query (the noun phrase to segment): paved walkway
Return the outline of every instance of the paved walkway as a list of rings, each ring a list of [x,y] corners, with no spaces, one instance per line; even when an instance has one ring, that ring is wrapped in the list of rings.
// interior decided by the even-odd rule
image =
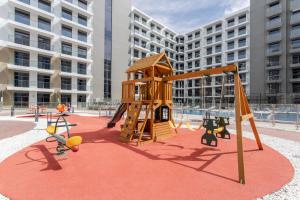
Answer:
[[[37,125],[33,122],[17,121],[6,120],[2,120],[4,121],[0,121],[0,140],[6,138],[14,136],[31,130]]]

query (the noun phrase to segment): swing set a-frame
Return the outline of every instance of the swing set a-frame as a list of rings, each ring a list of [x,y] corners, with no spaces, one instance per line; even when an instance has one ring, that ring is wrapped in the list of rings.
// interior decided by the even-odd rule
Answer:
[[[172,82],[178,80],[225,74],[233,74],[234,78],[235,117],[237,140],[238,168],[239,182],[243,184],[245,183],[244,161],[243,152],[242,125],[242,121],[249,120],[259,150],[264,150],[254,121],[254,117],[250,109],[247,98],[238,73],[238,67],[235,65],[231,65],[181,74],[173,75],[173,68],[165,52],[141,59],[135,62],[132,66],[127,69],[127,81],[122,81],[122,103],[112,119],[108,124],[109,128],[114,127],[116,122],[120,120],[122,115],[127,111],[127,116],[125,121],[121,128],[120,140],[123,142],[130,142],[137,139],[137,145],[147,142],[154,142],[162,138],[169,137],[173,135],[172,127],[176,127],[172,115],[173,110],[172,91]],[[142,110],[144,111],[142,115]]]

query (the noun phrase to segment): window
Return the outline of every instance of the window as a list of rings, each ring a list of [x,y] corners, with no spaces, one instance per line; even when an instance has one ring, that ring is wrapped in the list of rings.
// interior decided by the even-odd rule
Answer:
[[[141,52],[141,57],[144,58],[146,57],[146,53],[145,52]]]
[[[246,46],[246,38],[242,38],[244,39],[239,39],[238,43],[238,47],[242,47]]]
[[[64,105],[69,105],[67,104],[71,103],[71,99],[72,99],[70,94],[61,94],[61,103],[66,104]]]
[[[51,69],[51,57],[42,55],[38,55],[38,68],[43,69]]]
[[[86,85],[86,80],[82,79],[78,79],[77,85],[77,89],[80,91],[86,91],[87,90]]]
[[[188,87],[193,87],[193,80],[188,80]]]
[[[234,34],[234,30],[229,31],[227,33],[227,37],[229,38],[233,38],[235,33]]]
[[[160,47],[157,47],[156,50],[157,53],[160,53],[161,49]]]
[[[40,17],[38,17],[38,28],[48,31],[51,31],[51,21],[47,19]]]
[[[242,50],[238,51],[238,59],[245,59],[246,57],[246,50]]]
[[[154,45],[150,45],[150,51],[154,51],[155,49]]]
[[[30,5],[30,0],[17,0],[24,3]]]
[[[268,62],[267,60],[268,64],[267,62],[267,67],[278,66],[280,65],[280,56],[270,56],[272,57],[268,57]]]
[[[62,41],[61,47],[63,48],[61,49],[63,54],[72,55],[72,44],[67,43],[63,42]]]
[[[78,23],[84,26],[87,26],[87,17],[83,15],[79,14],[78,15]]]
[[[206,54],[208,55],[212,54],[212,47],[210,47],[206,49]]]
[[[192,59],[192,53],[189,53],[188,55],[188,59]]]
[[[300,93],[300,83],[293,83],[292,88],[293,86],[293,93]]]
[[[196,60],[195,63],[195,67],[200,67],[200,60]]]
[[[216,30],[217,31],[223,30],[222,29],[222,24],[217,24],[215,28]]]
[[[293,69],[293,79],[299,79],[300,77],[300,69],[299,68],[297,69]]]
[[[222,39],[222,35],[220,34],[221,35],[216,35],[215,41],[218,42],[220,42]]]
[[[87,64],[85,63],[78,63],[77,66],[77,73],[80,74],[86,75],[87,73]]]
[[[62,25],[62,33],[60,33],[64,36],[72,38],[72,28],[64,25]]]
[[[17,30],[15,30],[15,43],[24,45],[29,46],[30,44],[30,33],[25,31]]]
[[[192,43],[190,44],[188,44],[188,50],[191,50],[192,48]]]
[[[62,17],[64,18],[72,21],[72,11],[65,8],[62,8]]]
[[[291,41],[291,45],[293,49],[295,49],[300,48],[300,38],[296,38],[298,39],[294,39]]]
[[[279,1],[269,4],[269,7],[272,8],[279,7],[280,5]]]
[[[199,48],[200,46],[200,42],[198,40],[197,42],[195,42],[194,46],[196,47],[194,48]]]
[[[147,42],[145,41],[141,41],[141,46],[144,48],[148,47],[147,46]]]
[[[21,23],[28,25],[30,25],[30,16],[29,12],[23,11],[24,10],[19,10],[15,9],[15,21]]]
[[[85,0],[78,0],[78,6],[86,10],[87,10],[87,1]]]
[[[268,21],[269,24],[276,23],[280,23],[281,22],[281,18],[278,14],[277,16],[274,16],[269,18],[269,23]]]
[[[216,47],[215,45],[215,53],[220,53],[222,50],[222,46],[221,45],[217,45]]]
[[[51,43],[50,45],[51,41],[50,38],[42,36],[39,35],[38,38],[38,48],[46,50],[51,50]]]
[[[234,19],[231,19],[227,21],[227,26],[230,27],[234,25],[235,21]]]
[[[246,62],[239,62],[238,65],[238,70],[241,71],[245,71],[247,69],[246,66]]]
[[[211,28],[213,27],[211,27],[207,28],[207,32],[206,30],[207,34],[211,34],[213,29]]]
[[[278,83],[272,83],[268,84],[269,93],[271,94],[275,94],[280,93],[280,84]]]
[[[29,93],[19,92],[15,92],[14,95],[14,106],[17,107],[28,107],[29,103]]]
[[[140,17],[136,14],[134,14],[134,19],[135,21],[139,21],[140,19]]]
[[[227,56],[227,61],[233,61],[234,59],[234,53],[228,53]]]
[[[220,64],[218,63],[222,63],[222,57],[223,56],[219,55],[215,57],[215,63]]]
[[[280,43],[278,42],[274,42],[276,43],[272,43],[268,45],[268,51],[271,53],[279,52],[280,50]]]
[[[80,103],[86,103],[86,95],[78,95],[77,97],[77,101]]]
[[[72,82],[71,78],[61,77],[61,89],[64,90],[71,90],[72,88]]]
[[[293,54],[292,57],[292,64],[300,64],[300,54]]]
[[[207,38],[207,43],[208,45],[212,43],[212,37],[208,37],[210,38]]]
[[[200,57],[200,51],[198,50],[199,51],[195,51],[195,56],[196,58]]]
[[[232,41],[230,42],[228,42],[227,45],[227,49],[229,50],[234,49],[234,43],[236,42]]]
[[[39,73],[38,78],[38,88],[50,89],[50,76],[46,75],[40,75]]]
[[[246,21],[246,13],[245,15],[239,16],[239,23],[242,23]]]
[[[30,63],[30,54],[28,52],[24,52],[16,51],[14,53],[15,58],[14,59],[14,63],[15,65],[26,66],[28,67]]]
[[[77,56],[81,58],[85,58],[86,60],[87,56],[87,48],[83,47],[78,47],[78,55]]]
[[[50,94],[44,93],[38,93],[37,96],[37,103],[38,105],[42,105],[49,104],[50,100]]]
[[[134,57],[139,58],[139,51],[135,49],[134,50]]]
[[[14,86],[17,87],[29,87],[29,73],[27,72],[14,72]]]
[[[300,34],[300,24],[296,24],[298,25],[293,25],[291,29],[291,33],[292,35],[295,34]]]
[[[72,62],[69,60],[63,60],[62,58],[61,63],[61,70],[62,72],[66,72],[71,73],[72,71]]]
[[[243,35],[246,34],[246,27],[241,27],[240,29],[239,27],[238,33],[239,35]]]
[[[38,3],[38,8],[39,8],[45,11],[50,12],[51,12],[51,2],[50,2],[46,0],[39,0]]]
[[[192,40],[193,37],[191,33],[189,36],[188,34],[188,40]]]
[[[280,70],[276,70],[278,69],[274,70],[269,70],[268,73],[268,80],[273,81],[281,79],[280,78]]]
[[[213,64],[212,63],[212,57],[208,57],[206,60],[206,64],[209,65]]]
[[[195,33],[195,38],[199,38],[200,36],[200,32],[199,31]]]
[[[280,34],[280,29],[274,29],[269,31],[269,36],[276,35],[276,34]]]
[[[82,31],[78,30],[78,40],[85,42],[87,42],[87,32]]]

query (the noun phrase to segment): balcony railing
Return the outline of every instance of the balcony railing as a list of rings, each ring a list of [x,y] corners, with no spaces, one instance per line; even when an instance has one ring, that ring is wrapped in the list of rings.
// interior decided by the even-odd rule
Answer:
[[[50,89],[50,82],[46,82],[38,81],[38,88],[49,89]]]
[[[26,38],[16,37],[14,36],[16,35],[9,35],[8,37],[8,41],[11,42],[18,44],[24,45],[26,46],[33,47],[45,50],[52,51],[54,50],[53,46],[48,42],[45,42],[37,40],[30,40]]]
[[[29,80],[21,80],[15,79],[14,82],[14,86],[17,87],[29,87]]]

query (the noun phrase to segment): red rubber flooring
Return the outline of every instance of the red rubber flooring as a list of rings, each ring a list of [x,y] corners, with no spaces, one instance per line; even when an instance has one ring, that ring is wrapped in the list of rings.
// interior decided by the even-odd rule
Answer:
[[[67,156],[59,157],[55,155],[55,144],[42,141],[27,148],[10,157],[0,164],[0,193],[6,195],[12,199],[40,200],[55,199],[73,199],[136,200],[158,199],[169,200],[183,199],[187,200],[204,199],[240,200],[257,198],[277,190],[292,179],[294,171],[289,161],[279,153],[266,146],[264,151],[258,151],[254,141],[244,139],[246,181],[246,185],[237,184],[237,165],[236,142],[235,136],[230,140],[220,140],[218,148],[211,148],[200,144],[200,133],[181,129],[177,136],[158,143],[145,145],[141,147],[123,144],[118,141],[119,129],[105,129],[107,119],[101,119],[89,117],[69,116],[68,120],[72,123],[78,123],[77,127],[72,128],[73,135],[83,135],[84,142],[77,153],[69,152]]]

